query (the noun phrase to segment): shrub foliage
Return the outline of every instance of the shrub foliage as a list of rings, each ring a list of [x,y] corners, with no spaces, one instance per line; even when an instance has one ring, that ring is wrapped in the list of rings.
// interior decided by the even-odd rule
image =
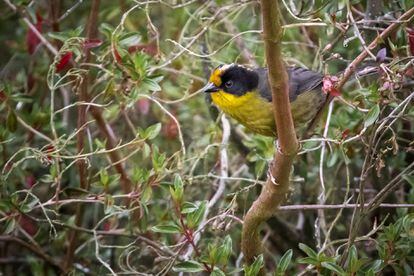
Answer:
[[[364,0],[350,1],[282,1],[283,26],[283,54],[288,65],[304,66],[331,76],[339,75],[361,51],[370,51],[359,72],[368,66],[376,73],[352,78],[336,97],[310,139],[300,139],[301,150],[295,162],[289,198],[262,230],[264,252],[250,265],[243,265],[240,244],[243,216],[259,193],[274,151],[274,140],[248,132],[235,122],[219,113],[200,92],[211,69],[219,64],[235,62],[265,67],[260,18],[260,6],[257,1],[218,0],[214,1],[49,1],[3,0],[0,34],[3,47],[0,57],[0,170],[0,270],[4,275],[107,274],[177,275],[181,273],[224,275],[238,274],[257,275],[263,267],[277,275],[410,275],[414,268],[414,217],[412,211],[414,200],[413,126],[414,30],[412,18],[400,23],[397,18],[414,7],[413,0],[393,1]],[[399,24],[397,30],[378,43],[374,50],[365,47],[395,21]]]

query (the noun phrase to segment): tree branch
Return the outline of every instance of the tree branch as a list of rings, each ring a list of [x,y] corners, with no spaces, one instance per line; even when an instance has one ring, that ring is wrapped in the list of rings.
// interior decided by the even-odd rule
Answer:
[[[276,151],[273,161],[270,168],[268,178],[259,196],[247,213],[244,219],[242,235],[242,250],[247,263],[253,262],[255,257],[261,253],[261,242],[259,232],[261,224],[272,216],[276,211],[278,207],[285,199],[289,190],[289,178],[293,162],[298,150],[298,144],[292,118],[290,108],[289,95],[288,78],[284,63],[281,54],[281,47],[282,27],[280,21],[279,5],[277,0],[261,0],[263,27],[263,38],[265,46],[267,63],[269,74],[269,81],[272,91],[274,113],[279,146]],[[260,273],[264,274],[264,270]]]
[[[86,131],[82,126],[86,124],[87,112],[87,106],[83,105],[79,105],[77,108],[77,127],[79,130],[77,134],[77,149],[79,155],[84,151],[84,146]],[[86,38],[91,39],[96,38],[97,30],[97,25],[100,0],[93,0],[90,13],[88,20],[86,32]],[[73,263],[75,250],[78,245],[78,234],[74,231],[70,231],[68,237],[69,241],[64,266],[67,272],[71,268]],[[77,166],[79,174],[80,189],[87,190],[89,189],[89,182],[87,176],[87,168],[85,160],[79,159],[77,162]],[[80,81],[78,93],[79,102],[88,102],[88,97],[89,77],[90,72],[88,71]],[[76,204],[75,223],[76,226],[81,226],[83,218],[83,209],[81,204]],[[90,54],[89,50],[85,50],[84,62],[88,63],[90,59]]]
[[[16,243],[29,250],[47,262],[60,271],[63,272],[64,270],[62,266],[50,256],[45,253],[42,249],[36,245],[28,243],[20,238],[8,235],[3,235],[5,236],[0,236],[0,241],[5,242],[12,242]]]
[[[397,29],[401,24],[411,20],[414,15],[414,7],[413,7],[400,16],[397,21],[388,26],[385,30],[380,33],[369,45],[369,46],[362,51],[347,67],[341,77],[336,87],[339,92],[356,70],[358,65],[369,55],[369,51],[371,51],[377,47],[377,45],[383,41]],[[309,125],[305,134],[303,138],[307,138],[316,125],[326,107],[333,99],[335,97],[329,94],[325,103],[319,110]]]

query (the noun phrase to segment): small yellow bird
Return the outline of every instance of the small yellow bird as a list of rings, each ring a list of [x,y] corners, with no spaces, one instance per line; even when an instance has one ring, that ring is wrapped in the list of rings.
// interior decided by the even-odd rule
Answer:
[[[266,68],[259,68],[253,69],[237,64],[229,64],[225,65],[221,65],[214,69],[203,91],[211,95],[212,102],[225,113],[239,122],[252,132],[267,136],[277,137],[274,117],[273,113],[272,94],[268,80],[268,72]],[[322,84],[323,76],[319,73],[304,68],[292,67],[287,68],[289,79],[289,97],[291,104],[291,109],[295,127],[298,132],[303,131],[307,124],[316,114],[325,101],[327,96],[322,90]]]

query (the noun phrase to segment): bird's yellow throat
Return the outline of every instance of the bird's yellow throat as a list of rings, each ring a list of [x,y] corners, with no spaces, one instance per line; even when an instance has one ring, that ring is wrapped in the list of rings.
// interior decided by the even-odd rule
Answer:
[[[261,97],[257,91],[248,92],[243,95],[239,96],[224,92],[223,90],[220,90],[211,94],[213,103],[225,113],[234,118],[254,132],[264,135],[271,136],[275,136],[275,128],[272,104]]]
[[[224,92],[223,90],[220,90],[216,92],[211,94],[212,99],[214,103],[215,104],[221,109],[225,112],[225,109],[232,109],[237,108],[246,104],[250,101],[251,101],[255,98],[257,98],[254,92],[249,92],[241,96],[237,96],[229,93]]]

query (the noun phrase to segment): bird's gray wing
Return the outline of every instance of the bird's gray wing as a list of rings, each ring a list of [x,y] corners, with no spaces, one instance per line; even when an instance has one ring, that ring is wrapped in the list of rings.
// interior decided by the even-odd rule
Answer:
[[[294,100],[301,94],[309,91],[314,90],[320,86],[321,86],[323,77],[320,73],[303,68],[297,67],[288,67],[289,83],[289,95],[290,101]]]
[[[290,101],[294,100],[301,94],[305,92],[313,90],[321,86],[323,77],[320,73],[303,68],[297,67],[289,67],[287,68],[289,80],[289,97]],[[259,76],[259,83],[258,88],[260,95],[270,101],[272,100],[272,96],[269,83],[268,82],[268,73],[267,68],[260,68],[255,70]]]

